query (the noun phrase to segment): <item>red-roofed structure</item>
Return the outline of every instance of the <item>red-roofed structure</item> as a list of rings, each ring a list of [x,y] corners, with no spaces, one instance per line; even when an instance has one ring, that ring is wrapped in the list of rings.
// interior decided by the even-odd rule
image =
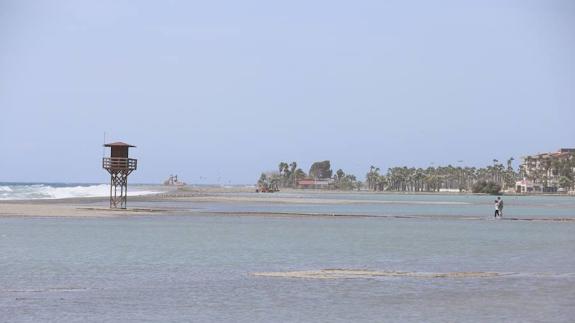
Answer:
[[[298,188],[318,189],[327,188],[334,183],[332,179],[321,179],[305,178],[307,179],[302,179],[297,181],[297,184]]]

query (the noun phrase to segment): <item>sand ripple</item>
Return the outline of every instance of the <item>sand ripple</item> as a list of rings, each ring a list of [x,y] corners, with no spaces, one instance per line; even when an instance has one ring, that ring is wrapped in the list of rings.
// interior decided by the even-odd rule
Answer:
[[[278,272],[265,272],[253,273],[253,275],[258,276],[270,277],[293,278],[324,279],[337,279],[360,278],[391,277],[403,277],[426,278],[476,278],[495,277],[505,275],[504,273],[490,272],[445,272],[441,273],[437,272],[412,272],[390,271],[383,271],[356,269],[324,269],[322,270],[296,271]]]
[[[32,293],[53,292],[64,292],[79,291],[88,290],[88,288],[78,287],[47,287],[49,288],[29,289],[6,289],[4,290],[0,289],[0,292],[23,293]]]

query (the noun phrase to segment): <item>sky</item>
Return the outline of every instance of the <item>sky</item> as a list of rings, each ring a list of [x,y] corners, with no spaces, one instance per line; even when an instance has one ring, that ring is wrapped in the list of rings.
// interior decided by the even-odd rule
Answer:
[[[108,175],[101,167],[104,141],[123,141],[137,146],[129,154],[138,160],[138,170],[129,176],[132,183],[159,183],[172,173],[189,183],[254,184],[262,171],[275,170],[280,161],[296,161],[306,172],[314,161],[331,160],[332,167],[363,178],[369,167],[452,165],[486,166],[498,160],[575,146],[575,0],[451,1],[141,1],[106,0],[92,1],[58,1],[0,0],[0,182],[108,182]]]

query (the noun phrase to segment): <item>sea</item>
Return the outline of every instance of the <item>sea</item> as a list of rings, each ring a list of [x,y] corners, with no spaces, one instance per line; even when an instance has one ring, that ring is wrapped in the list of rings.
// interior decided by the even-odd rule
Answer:
[[[28,183],[0,182],[0,201],[5,200],[26,200],[49,199],[79,198],[86,197],[102,197],[109,196],[110,188],[110,184],[92,183]],[[161,190],[150,190],[148,185],[129,185],[128,196],[146,195],[161,192]]]
[[[220,193],[238,198],[225,203],[203,202],[155,202],[155,206],[180,209],[176,214],[104,218],[0,217],[0,322],[575,322],[575,198],[567,196],[505,196],[504,219],[493,219],[493,196],[299,192],[259,195],[261,202],[247,201],[257,193]],[[409,273],[401,276],[351,276],[329,279],[256,276],[263,272],[279,273],[323,270],[327,269],[366,270]],[[496,273],[496,276],[440,276],[444,273]],[[132,206],[150,206],[151,202],[133,201]],[[277,216],[261,216],[274,211]]]

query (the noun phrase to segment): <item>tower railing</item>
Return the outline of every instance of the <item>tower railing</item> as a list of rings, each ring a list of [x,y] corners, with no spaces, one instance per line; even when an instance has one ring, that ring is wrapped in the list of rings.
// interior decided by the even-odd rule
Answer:
[[[117,157],[106,157],[102,159],[102,166],[104,169],[111,170],[129,170],[131,171],[136,170],[137,166],[137,159]]]

